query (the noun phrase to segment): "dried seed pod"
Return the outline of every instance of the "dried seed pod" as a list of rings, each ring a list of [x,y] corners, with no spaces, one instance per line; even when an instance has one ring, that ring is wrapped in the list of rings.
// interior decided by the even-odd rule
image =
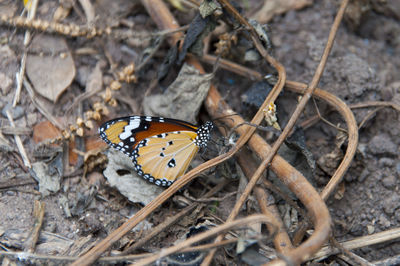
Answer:
[[[85,121],[85,126],[89,129],[93,129],[94,126],[92,120],[87,120],[89,121]]]
[[[97,121],[99,121],[101,118],[101,114],[99,112],[95,111],[94,113],[93,111],[93,119]]]
[[[103,99],[105,103],[107,103],[111,100],[112,96],[112,93],[110,87],[106,87],[105,92],[102,96]]]
[[[70,125],[69,128],[71,132],[76,131],[77,127],[74,125]]]
[[[110,113],[108,108],[106,107],[108,106],[103,106],[102,113],[103,115],[108,116],[109,114]]]
[[[84,129],[81,127],[76,130],[76,134],[81,137],[83,137],[84,133]]]
[[[99,102],[95,102],[93,105],[93,109],[97,112],[99,112],[103,109],[103,105]]]
[[[117,106],[117,102],[116,99],[112,98],[108,103],[110,106],[115,107]]]
[[[119,90],[121,87],[122,86],[120,82],[119,81],[115,81],[115,80],[111,82],[110,86],[111,90]]]
[[[85,112],[85,118],[88,120],[93,118],[93,111],[91,110],[89,110]]]
[[[82,127],[84,123],[83,119],[80,117],[78,117],[76,121],[76,124],[80,127]]]
[[[65,139],[70,139],[71,135],[71,133],[67,130],[63,130],[62,132],[62,136],[63,135]]]
[[[273,102],[268,105],[268,109],[264,109],[263,111],[264,115],[264,118],[268,125],[273,127],[278,130],[281,130],[276,114],[276,106]]]

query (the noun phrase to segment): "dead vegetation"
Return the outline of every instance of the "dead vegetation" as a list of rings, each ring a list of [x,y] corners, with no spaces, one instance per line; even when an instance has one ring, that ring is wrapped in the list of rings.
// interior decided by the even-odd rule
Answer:
[[[18,259],[28,264],[59,264],[88,265],[96,262],[113,263],[184,265],[248,264],[253,265],[284,263],[291,264],[338,261],[349,264],[370,264],[367,259],[351,250],[396,240],[399,236],[398,224],[400,219],[394,215],[398,207],[399,159],[398,139],[388,140],[400,131],[398,120],[400,90],[396,79],[387,85],[380,100],[372,97],[358,98],[380,87],[372,74],[358,64],[358,76],[348,76],[343,66],[353,67],[358,57],[334,57],[338,69],[329,67],[329,56],[344,16],[352,28],[360,29],[361,1],[350,4],[350,14],[345,12],[348,1],[339,3],[321,44],[311,38],[310,57],[302,66],[312,66],[307,84],[288,74],[284,61],[278,60],[272,47],[282,39],[271,38],[264,24],[275,16],[313,5],[308,1],[266,1],[253,16],[258,20],[249,20],[237,5],[225,0],[198,2],[171,2],[172,7],[160,0],[145,0],[135,3],[120,0],[114,3],[73,1],[25,4],[27,15],[16,15],[23,7],[16,3],[5,3],[0,18],[2,32],[1,57],[6,64],[0,65],[3,120],[0,129],[2,209],[3,224],[0,228],[0,255],[6,264]],[[97,133],[99,123],[116,117],[136,114],[171,117],[196,123],[197,118],[214,120],[220,132],[213,134],[214,145],[195,162],[196,166],[164,190],[136,176],[128,156],[107,152]],[[337,226],[347,230],[347,220],[341,220],[329,199],[342,200],[349,193],[343,180],[357,182],[374,172],[367,165],[375,159],[382,165],[383,186],[388,188],[388,198],[379,217],[372,217],[360,237],[337,237]],[[385,111],[397,121],[385,132],[387,139],[378,134],[379,127],[365,133],[379,113]],[[320,81],[325,70],[336,83],[349,83],[348,93],[326,90]],[[366,2],[365,9],[388,13],[391,7],[377,9],[373,1]],[[374,136],[370,143],[364,140],[358,145],[360,132]],[[386,262],[396,264],[399,256],[394,250]],[[359,112],[356,120],[352,110],[367,109],[368,113]],[[377,220],[382,227],[376,233],[374,225]],[[258,84],[248,90],[242,88],[250,84]],[[347,217],[359,215],[353,209]],[[313,129],[313,134],[305,134],[306,129]],[[368,152],[377,156],[370,159]]]

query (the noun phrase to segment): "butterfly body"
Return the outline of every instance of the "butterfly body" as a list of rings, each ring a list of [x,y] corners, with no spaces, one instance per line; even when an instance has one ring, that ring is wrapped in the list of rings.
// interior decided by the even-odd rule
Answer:
[[[149,181],[162,186],[169,186],[178,178],[185,173],[190,163],[200,148],[207,146],[207,143],[210,138],[210,131],[213,126],[211,122],[207,122],[203,125],[198,127],[184,121],[173,119],[159,117],[141,116],[130,116],[111,120],[103,124],[99,129],[100,135],[103,140],[112,147],[128,155],[132,159],[136,172]]]

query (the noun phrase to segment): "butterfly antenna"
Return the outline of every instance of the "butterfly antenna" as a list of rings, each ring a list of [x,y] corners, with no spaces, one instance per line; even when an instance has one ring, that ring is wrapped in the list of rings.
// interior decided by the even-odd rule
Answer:
[[[224,134],[222,135],[228,135],[229,131],[227,126],[223,123],[217,123],[217,121],[224,119],[230,119],[233,123],[233,119],[228,117],[234,116],[239,114],[234,113],[234,114],[225,115],[225,116],[218,117],[212,120],[211,121],[219,127],[224,129],[226,131],[222,133]]]
[[[234,116],[235,116],[239,115],[237,113],[233,113],[233,114],[226,115],[218,117],[212,120],[212,122],[213,122],[224,119]],[[233,120],[232,118],[231,120]]]

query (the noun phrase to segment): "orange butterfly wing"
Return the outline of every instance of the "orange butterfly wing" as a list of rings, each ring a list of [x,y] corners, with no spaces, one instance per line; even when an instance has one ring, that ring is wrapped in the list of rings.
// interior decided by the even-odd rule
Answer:
[[[142,171],[144,178],[159,185],[163,185],[164,186],[172,184],[177,178],[184,174],[193,158],[200,148],[193,142],[197,135],[195,132],[189,131],[180,131],[176,132],[165,133],[161,136],[156,136],[146,139],[146,145],[137,148],[136,153],[138,156],[134,162],[137,168],[137,171]]]
[[[201,147],[206,147],[208,141],[210,137],[210,131],[213,126],[211,122],[208,122],[199,128],[191,124],[184,121],[158,117],[133,116],[129,117],[118,118],[107,122],[99,128],[101,138],[112,147],[121,151],[131,157],[135,166],[135,170],[146,179],[158,185],[167,186],[171,184],[185,172],[193,158]]]

